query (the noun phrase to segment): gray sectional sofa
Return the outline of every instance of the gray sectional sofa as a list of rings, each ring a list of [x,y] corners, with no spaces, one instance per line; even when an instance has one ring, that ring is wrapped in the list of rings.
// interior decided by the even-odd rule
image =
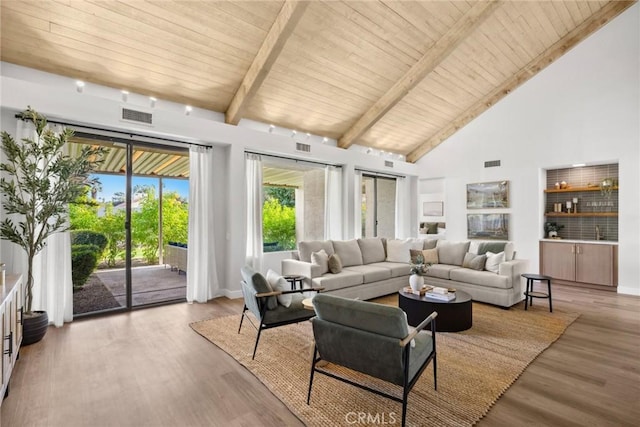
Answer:
[[[411,253],[423,251],[427,260],[437,255],[437,263],[432,264],[425,276],[425,282],[432,285],[459,289],[468,292],[474,300],[509,308],[523,299],[524,283],[521,274],[526,272],[528,261],[513,259],[515,254],[512,242],[452,242],[445,240],[400,239],[365,238],[339,241],[304,241],[298,243],[297,259],[284,259],[281,265],[283,275],[300,275],[305,277],[303,285],[325,287],[324,292],[349,298],[369,299],[393,293],[408,285],[409,280]],[[490,256],[492,271],[477,268],[487,252]],[[329,267],[326,258],[332,261],[333,273]]]

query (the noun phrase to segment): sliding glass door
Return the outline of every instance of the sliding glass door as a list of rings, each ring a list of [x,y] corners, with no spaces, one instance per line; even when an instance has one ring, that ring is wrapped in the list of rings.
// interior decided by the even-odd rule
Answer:
[[[70,207],[70,223],[72,231],[72,263],[74,287],[74,315],[79,316],[110,311],[126,310],[136,307],[184,300],[186,295],[186,275],[188,204],[188,151],[86,134],[76,134],[70,145],[71,156],[86,144],[103,146],[106,152],[102,163],[93,176],[100,182]]]
[[[395,238],[395,233],[396,190],[396,179],[392,178],[377,176],[363,174],[362,179],[362,237],[380,237]]]

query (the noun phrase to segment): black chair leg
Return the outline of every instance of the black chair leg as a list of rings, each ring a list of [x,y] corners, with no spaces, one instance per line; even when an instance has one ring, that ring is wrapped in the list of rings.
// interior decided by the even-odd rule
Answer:
[[[437,357],[434,353],[433,362],[433,366],[434,384],[434,390],[438,391],[437,390]]]
[[[243,321],[245,314],[245,313],[247,309],[246,305],[244,305],[241,318],[240,323],[238,330],[238,334],[239,334],[242,326]]]
[[[552,306],[552,302],[551,285],[551,280],[547,280],[548,288],[548,292],[549,304],[550,312],[553,312]]]
[[[408,389],[408,385],[405,384],[403,392],[402,411],[402,424],[401,422],[402,427],[403,427],[407,424],[406,423],[407,403],[409,390]]]
[[[317,354],[317,348],[314,344],[314,351],[312,356],[311,367],[309,386],[308,390],[307,401],[307,405],[309,405],[310,401],[310,397],[311,393],[315,370],[315,366]]]
[[[253,360],[254,360],[261,333],[262,329],[262,324],[260,324],[260,326],[258,329],[257,337],[256,340],[253,352],[252,359]]]

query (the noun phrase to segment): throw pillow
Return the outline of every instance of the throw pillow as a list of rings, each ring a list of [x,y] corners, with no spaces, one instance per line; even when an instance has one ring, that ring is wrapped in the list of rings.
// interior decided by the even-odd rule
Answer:
[[[410,263],[410,253],[411,245],[409,241],[403,240],[394,239],[387,241],[387,261],[392,262]]]
[[[499,264],[505,261],[505,253],[501,252],[497,254],[490,252],[486,252],[486,257],[487,257],[485,265],[485,270],[490,271],[497,274],[499,273]]]
[[[285,278],[274,271],[269,269],[266,276],[267,281],[274,291],[282,291],[291,290],[291,285]],[[277,295],[276,297],[278,303],[286,307],[290,306],[292,302],[292,294],[286,294],[282,295]]]
[[[321,267],[321,274],[327,273],[329,270],[329,263],[328,265],[329,256],[324,249],[319,250],[319,251],[311,253],[311,264],[317,265]]]
[[[251,279],[253,286],[257,293],[263,293],[272,292],[273,289],[267,280],[261,273],[256,273],[252,275]],[[275,296],[267,298],[267,309],[272,310],[277,309],[278,302]]]
[[[439,264],[438,252],[436,248],[432,248],[434,249],[426,249],[422,251],[424,259],[425,259],[425,263],[435,264]]]
[[[486,260],[487,258],[485,254],[481,255],[478,255],[468,252],[464,258],[462,267],[477,270],[483,270],[485,266]]]
[[[340,273],[342,270],[342,262],[338,254],[333,254],[328,258],[329,271],[334,274]]]

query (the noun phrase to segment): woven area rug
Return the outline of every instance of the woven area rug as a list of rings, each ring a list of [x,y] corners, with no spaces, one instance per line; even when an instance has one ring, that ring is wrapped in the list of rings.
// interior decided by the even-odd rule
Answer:
[[[433,368],[430,364],[408,397],[407,426],[472,426],[485,415],[491,407],[536,357],[558,339],[579,314],[558,311],[550,313],[539,308],[525,312],[520,305],[506,310],[483,304],[473,303],[473,328],[461,333],[437,333],[438,369],[438,391],[433,390]],[[335,426],[359,424],[399,424],[401,419],[401,404],[322,375],[315,375],[310,405],[306,404],[312,349],[312,331],[310,321],[263,331],[255,360],[250,360],[257,331],[246,322],[238,335],[237,330],[240,318],[239,314],[195,322],[190,325],[195,331],[226,352],[249,370],[263,383],[297,416],[308,426]],[[401,396],[400,388],[352,371],[328,364],[325,369],[362,381],[375,388]],[[388,298],[378,302],[388,303],[398,298]]]

